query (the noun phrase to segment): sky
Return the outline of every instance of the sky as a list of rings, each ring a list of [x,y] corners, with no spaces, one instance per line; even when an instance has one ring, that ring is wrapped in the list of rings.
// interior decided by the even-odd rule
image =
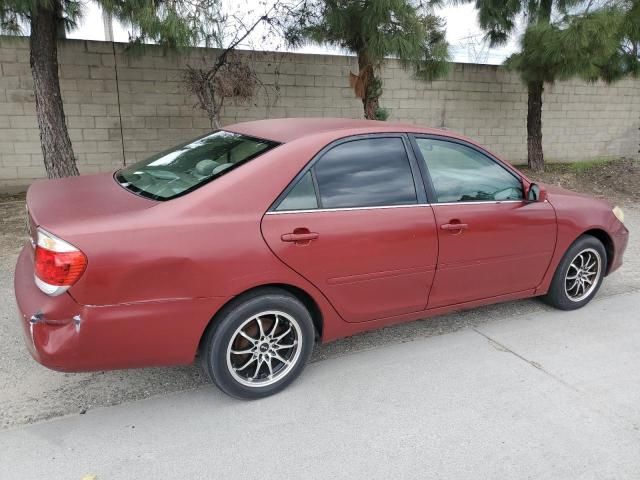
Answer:
[[[452,60],[456,62],[471,63],[500,64],[517,48],[517,38],[512,39],[507,45],[497,48],[489,48],[483,38],[483,34],[478,24],[476,11],[471,3],[440,8],[437,13],[445,19],[447,26],[447,39],[449,43]],[[100,6],[90,0],[87,0],[87,8],[86,13],[76,29],[68,34],[68,38],[95,40],[105,40],[105,34]],[[322,46],[305,46],[294,51],[302,53],[345,53],[333,48]],[[128,29],[114,20],[113,24],[114,40],[124,42],[128,41]],[[239,8],[248,10],[256,7],[263,0],[246,0]],[[245,46],[255,48],[255,42],[250,42]],[[262,45],[269,50],[269,45]]]

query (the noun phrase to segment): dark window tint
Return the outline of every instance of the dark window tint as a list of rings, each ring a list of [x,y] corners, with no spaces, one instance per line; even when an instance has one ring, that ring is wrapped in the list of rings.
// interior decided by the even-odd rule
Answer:
[[[276,210],[280,211],[293,210],[299,210],[314,209],[318,207],[316,194],[312,179],[311,172],[307,172],[281,202],[278,206]]]
[[[438,202],[519,200],[523,198],[523,192],[520,180],[497,163],[487,156],[472,148],[456,143],[440,140],[418,138],[416,141],[428,168],[436,193]]]
[[[398,138],[377,138],[352,141],[338,145],[323,155],[314,168],[317,179],[322,208],[382,206],[413,204],[417,203],[415,187],[408,159],[402,139]]]

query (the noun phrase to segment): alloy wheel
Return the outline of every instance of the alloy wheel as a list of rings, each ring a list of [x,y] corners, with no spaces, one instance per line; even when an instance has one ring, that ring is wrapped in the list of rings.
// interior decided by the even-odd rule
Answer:
[[[588,248],[578,253],[572,260],[567,270],[564,283],[565,293],[568,299],[574,302],[579,302],[585,299],[594,291],[598,284],[602,269],[602,262],[600,254],[594,248]]]
[[[300,326],[294,317],[281,311],[272,310],[259,313],[247,319],[235,330],[227,347],[227,366],[234,379],[243,385],[250,387],[264,387],[280,381],[293,369],[299,358],[302,345],[302,334]]]

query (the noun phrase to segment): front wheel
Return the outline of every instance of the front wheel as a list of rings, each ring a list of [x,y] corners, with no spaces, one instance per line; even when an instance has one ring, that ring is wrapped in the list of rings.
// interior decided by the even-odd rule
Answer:
[[[551,283],[549,291],[542,299],[547,303],[562,310],[571,310],[579,308],[585,305],[593,298],[600,287],[606,270],[607,260],[606,251],[602,243],[596,238],[589,235],[583,235],[570,246],[557,268]]]
[[[244,399],[257,399],[277,393],[290,384],[302,371],[312,352],[315,336],[315,330],[310,313],[300,301],[283,290],[270,289],[235,302],[220,312],[204,339],[201,354],[201,361],[203,369],[218,387],[229,395]]]

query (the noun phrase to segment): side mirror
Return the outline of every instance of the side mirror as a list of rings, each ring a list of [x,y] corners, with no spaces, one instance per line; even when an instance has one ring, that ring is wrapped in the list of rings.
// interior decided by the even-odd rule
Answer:
[[[526,199],[530,202],[542,202],[546,200],[546,190],[542,187],[535,183],[531,183],[528,187],[526,194]]]

